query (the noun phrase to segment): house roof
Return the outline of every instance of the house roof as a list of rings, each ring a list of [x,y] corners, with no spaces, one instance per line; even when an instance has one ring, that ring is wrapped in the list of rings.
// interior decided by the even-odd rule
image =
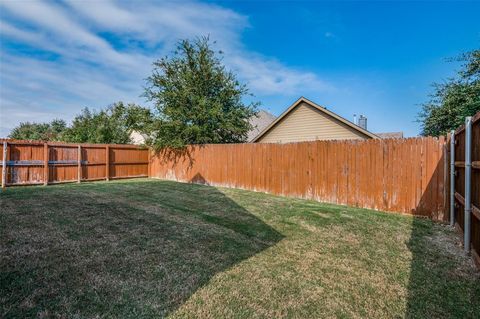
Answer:
[[[296,108],[296,107],[302,103],[305,103],[316,109],[321,112],[330,116],[353,129],[371,138],[378,138],[380,137],[372,133],[349,121],[335,113],[309,100],[304,97],[301,97],[296,101],[288,108],[277,118],[264,129],[254,138],[250,142],[256,142],[269,131],[274,127],[286,116]]]
[[[248,132],[248,141],[251,141],[270,124],[277,118],[272,114],[264,110],[260,110],[257,115],[250,118],[249,121],[253,128]]]
[[[148,137],[148,135],[142,133],[135,130],[132,130],[129,135],[130,139],[132,144],[136,145],[140,145],[145,144],[146,141]]]

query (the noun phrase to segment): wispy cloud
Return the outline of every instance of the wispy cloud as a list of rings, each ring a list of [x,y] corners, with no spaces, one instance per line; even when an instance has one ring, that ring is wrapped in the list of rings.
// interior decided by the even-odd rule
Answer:
[[[253,93],[260,96],[292,94],[307,89],[319,92],[333,90],[332,85],[310,72],[286,65],[272,57],[267,57],[247,49],[241,42],[241,33],[250,26],[248,17],[220,6],[198,2],[124,2],[102,1],[89,2],[79,1],[49,2],[39,1],[1,1],[0,6],[0,34],[2,46],[0,60],[0,112],[1,118],[0,135],[6,135],[10,129],[21,121],[44,121],[59,117],[69,119],[83,107],[102,107],[117,100],[144,102],[140,96],[145,79],[149,74],[153,60],[170,53],[179,39],[205,35],[209,35],[225,53],[225,64],[239,74],[240,79],[247,82]]]
[[[226,59],[227,61],[243,78],[247,80],[252,91],[259,92],[264,95],[289,95],[297,93],[308,90],[316,90],[319,92],[331,91],[335,89],[331,84],[318,78],[314,73],[303,70],[298,70],[284,65],[277,60],[252,54],[239,54]]]
[[[336,35],[331,32],[325,32],[324,35],[326,38],[334,38],[335,36]]]

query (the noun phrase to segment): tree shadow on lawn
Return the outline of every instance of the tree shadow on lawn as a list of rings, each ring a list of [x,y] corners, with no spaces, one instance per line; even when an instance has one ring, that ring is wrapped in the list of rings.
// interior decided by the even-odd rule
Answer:
[[[1,267],[0,288],[1,318],[42,316],[63,317],[163,317],[175,310],[216,274],[274,245],[282,239],[282,235],[214,188],[197,185],[165,182],[167,183],[107,183],[10,189],[1,195]]]

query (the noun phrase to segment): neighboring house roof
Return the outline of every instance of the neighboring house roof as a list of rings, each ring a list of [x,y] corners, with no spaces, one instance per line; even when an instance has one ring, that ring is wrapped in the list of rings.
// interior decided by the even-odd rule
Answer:
[[[251,141],[254,138],[266,127],[277,118],[274,115],[264,110],[260,110],[257,115],[250,118],[249,121],[253,128],[247,133],[247,141]],[[137,131],[132,130],[129,136],[132,144],[141,145],[145,144],[145,142],[148,136]]]
[[[273,130],[276,126],[281,125],[282,121],[290,115],[298,106],[303,105],[307,105],[315,110],[320,112],[325,117],[334,121],[337,125],[345,128],[364,138],[379,138],[378,136],[372,133],[349,121],[335,113],[303,97],[301,97],[296,101],[286,110],[277,118],[269,125],[258,134],[251,142],[257,142],[261,140],[266,134]],[[315,112],[316,115],[320,113]]]
[[[260,110],[256,116],[251,117],[249,121],[250,123],[253,127],[248,133],[247,140],[251,141],[262,131],[277,118],[272,114],[264,110]]]
[[[375,133],[378,137],[382,139],[397,138],[402,138],[404,137],[403,132],[386,132],[382,133]]]
[[[141,145],[145,144],[147,136],[147,135],[141,133],[137,131],[133,130],[130,134],[129,136],[132,144],[137,145]]]

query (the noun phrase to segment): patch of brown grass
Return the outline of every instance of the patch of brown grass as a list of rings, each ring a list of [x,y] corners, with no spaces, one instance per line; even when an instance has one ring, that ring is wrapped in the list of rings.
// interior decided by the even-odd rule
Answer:
[[[0,197],[3,210],[0,219],[1,226],[0,265],[1,272],[0,299],[2,317],[94,317],[253,318],[320,318],[473,317],[480,312],[478,300],[480,279],[469,258],[463,255],[457,236],[450,228],[423,219],[231,189],[226,189],[153,180],[135,180],[105,183],[10,189]]]

